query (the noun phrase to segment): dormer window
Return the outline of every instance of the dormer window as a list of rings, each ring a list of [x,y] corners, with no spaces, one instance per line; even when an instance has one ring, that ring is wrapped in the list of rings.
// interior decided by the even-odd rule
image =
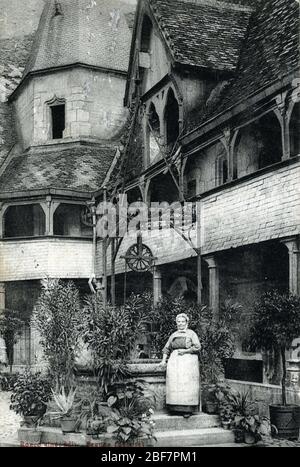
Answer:
[[[61,105],[56,105],[51,107],[52,125],[52,139],[62,139],[63,137],[63,133],[65,129],[65,104]]]
[[[66,113],[65,109],[66,107],[64,99],[60,99],[55,96],[51,101],[47,102],[50,112],[50,139],[62,139],[64,136],[64,132],[66,125]]]

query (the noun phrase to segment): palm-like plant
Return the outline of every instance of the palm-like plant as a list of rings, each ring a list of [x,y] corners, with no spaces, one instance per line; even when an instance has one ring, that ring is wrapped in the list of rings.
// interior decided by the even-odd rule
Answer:
[[[53,398],[55,402],[58,409],[58,411],[53,413],[53,415],[57,415],[61,417],[69,417],[72,413],[74,409],[75,405],[76,387],[75,389],[71,389],[67,394],[63,385],[59,392],[56,392],[52,390]]]

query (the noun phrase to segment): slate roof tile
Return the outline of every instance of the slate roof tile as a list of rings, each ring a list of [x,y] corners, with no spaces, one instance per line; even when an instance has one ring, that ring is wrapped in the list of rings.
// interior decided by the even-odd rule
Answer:
[[[295,0],[256,0],[257,6],[256,10],[251,17],[247,39],[242,50],[239,65],[235,76],[224,88],[218,99],[216,99],[214,105],[206,109],[200,108],[190,116],[188,127],[191,130],[200,124],[242,101],[246,101],[249,96],[279,81],[285,76],[298,68],[300,63],[299,32],[299,2]]]
[[[240,53],[246,34],[252,10],[220,2],[205,2],[197,4],[173,0],[149,0],[150,5],[157,20],[173,53],[175,60],[185,65],[190,65],[220,71],[235,71],[239,60]]]
[[[50,150],[45,148],[39,151],[34,150],[16,157],[11,162],[3,174],[0,178],[0,193],[51,188],[93,192],[100,188],[103,181],[115,155],[116,147],[112,146],[82,146],[65,149]]]
[[[24,72],[25,77],[29,72],[78,63],[127,72],[128,66],[132,28],[132,14],[135,10],[135,6],[123,0],[60,0],[62,14],[54,15],[55,10],[53,0],[48,0],[43,11],[29,61]]]

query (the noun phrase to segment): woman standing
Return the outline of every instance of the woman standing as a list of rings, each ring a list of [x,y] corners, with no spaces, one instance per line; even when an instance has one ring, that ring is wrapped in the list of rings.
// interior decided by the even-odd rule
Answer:
[[[168,410],[175,413],[180,413],[187,417],[199,410],[200,380],[198,356],[201,346],[199,339],[196,333],[188,328],[189,317],[185,314],[180,314],[176,317],[177,331],[171,335],[166,345],[163,350],[163,358],[161,365],[165,366],[167,362],[166,387],[166,402]]]

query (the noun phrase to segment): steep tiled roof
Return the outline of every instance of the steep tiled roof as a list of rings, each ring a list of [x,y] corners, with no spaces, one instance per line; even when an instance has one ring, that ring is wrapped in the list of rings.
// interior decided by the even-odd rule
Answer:
[[[176,61],[185,65],[197,66],[212,70],[235,71],[238,64],[241,49],[246,36],[251,10],[247,8],[216,1],[214,2],[204,1],[198,4],[190,3],[174,0],[148,0]]]
[[[92,192],[99,189],[112,162],[116,149],[114,146],[96,146],[79,146],[62,150],[62,149],[51,150],[46,148],[39,151],[36,149],[14,158],[0,178],[0,193],[7,192],[22,191],[51,188],[75,190]]]
[[[127,72],[129,58],[132,21],[131,16],[135,8],[132,2],[124,0],[58,0],[60,14],[55,14],[55,0],[48,0],[43,11],[30,59],[25,70],[25,75],[31,72],[59,66],[81,63]]]
[[[198,115],[189,124],[190,129],[210,118],[246,99],[252,94],[280,80],[286,75],[296,69],[299,65],[299,2],[295,0],[266,0],[262,1],[256,0],[258,6],[251,19],[247,40],[243,48],[238,69],[235,77],[230,81],[212,107],[205,112],[199,109]]]

